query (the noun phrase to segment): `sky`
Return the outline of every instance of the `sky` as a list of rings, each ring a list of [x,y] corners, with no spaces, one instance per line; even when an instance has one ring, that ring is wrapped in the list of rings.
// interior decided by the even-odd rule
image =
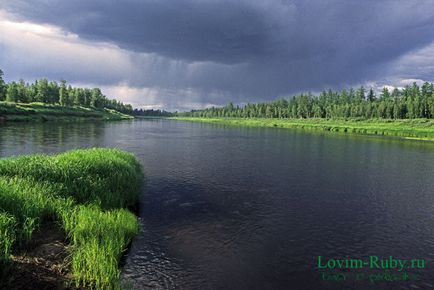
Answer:
[[[342,0],[175,0],[38,0],[0,0],[0,67],[4,72],[6,81],[22,79],[29,81],[44,77],[54,80],[64,79],[74,85],[86,87],[100,87],[109,98],[116,98],[135,107],[182,111],[224,105],[231,101],[236,104],[269,101],[303,92],[317,93],[325,89],[339,89],[363,85],[378,90],[385,86],[401,87],[414,82],[434,82],[434,0],[366,0],[362,1]]]

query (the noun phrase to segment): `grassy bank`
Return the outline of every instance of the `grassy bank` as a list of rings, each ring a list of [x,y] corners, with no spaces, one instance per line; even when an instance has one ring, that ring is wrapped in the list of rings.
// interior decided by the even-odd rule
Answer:
[[[33,155],[0,159],[0,269],[4,272],[13,267],[12,256],[32,240],[32,234],[44,224],[55,222],[63,229],[71,246],[70,266],[76,286],[85,286],[98,289],[118,289],[120,276],[119,261],[124,251],[132,238],[139,230],[137,217],[127,209],[137,205],[143,181],[141,166],[133,155],[116,149],[89,149],[71,151],[54,156],[40,155]]]
[[[261,127],[299,128],[301,129],[318,130],[349,133],[364,134],[395,136],[403,138],[416,139],[434,141],[434,120],[424,119],[387,120],[381,119],[358,120],[330,119],[285,119],[263,118],[207,118],[185,117],[177,117],[173,119],[181,120],[234,125]]]
[[[89,120],[116,120],[131,119],[134,117],[109,109],[93,109],[79,106],[69,107],[51,104],[37,103],[16,103],[0,102],[0,121],[20,121],[24,122],[29,121],[66,121]]]

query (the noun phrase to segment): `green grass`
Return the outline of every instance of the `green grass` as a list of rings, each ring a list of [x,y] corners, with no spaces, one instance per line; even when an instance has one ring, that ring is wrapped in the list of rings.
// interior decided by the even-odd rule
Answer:
[[[4,212],[0,212],[0,267],[3,268],[10,258],[12,246],[16,239],[15,232],[16,221],[13,215]]]
[[[82,107],[78,106],[68,107],[55,104],[33,103],[20,103],[0,102],[0,121],[58,121],[66,121],[89,120],[89,119],[96,120],[115,120],[132,119],[133,117],[111,109],[99,109]]]
[[[118,285],[120,273],[118,269],[118,264],[125,247],[138,231],[137,220],[136,216],[127,210],[122,209],[118,210],[102,211],[97,207],[81,206],[74,211],[73,215],[67,218],[71,219],[68,230],[72,235],[73,243],[76,249],[72,261],[72,268],[77,277],[77,284],[87,284],[87,281],[92,281],[97,289],[104,289],[109,285]]]
[[[177,117],[173,119],[182,120],[232,125],[236,125],[258,127],[301,128],[299,129],[317,130],[349,133],[394,136],[404,138],[434,141],[434,120],[428,119],[414,119],[396,120],[374,119],[365,120],[351,119],[347,120],[341,119],[321,119],[317,118],[305,119],[284,119],[262,118],[208,118],[186,117]]]
[[[143,181],[143,173],[140,165],[133,155],[116,149],[89,149],[71,151],[54,156],[34,155],[0,159],[0,262],[4,265],[9,262],[12,249],[31,240],[32,234],[43,222],[56,221],[63,228],[72,246],[71,267],[77,286],[86,286],[97,289],[120,289],[120,279],[119,261],[128,244],[139,229],[137,217],[127,209],[137,204]]]

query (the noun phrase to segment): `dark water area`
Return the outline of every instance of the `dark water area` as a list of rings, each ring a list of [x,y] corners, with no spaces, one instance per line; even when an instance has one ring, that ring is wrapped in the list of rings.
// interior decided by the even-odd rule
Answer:
[[[143,230],[133,243],[125,262],[123,277],[125,284],[133,289],[399,289],[429,289],[434,287],[434,144],[430,143],[364,136],[318,133],[270,128],[248,128],[165,120],[139,120],[113,123],[58,124],[54,123],[0,125],[0,157],[29,153],[54,153],[76,148],[97,147],[117,147],[134,153],[143,164],[146,175],[146,187],[141,200],[140,216]],[[370,255],[388,259],[420,259],[424,261],[424,268],[386,269],[354,269],[328,270],[318,269],[318,255],[325,259],[369,259]],[[410,275],[409,281],[386,282],[384,276],[403,277],[403,273]],[[331,273],[347,274],[347,281],[329,281]],[[364,278],[356,281],[354,276],[361,273]]]

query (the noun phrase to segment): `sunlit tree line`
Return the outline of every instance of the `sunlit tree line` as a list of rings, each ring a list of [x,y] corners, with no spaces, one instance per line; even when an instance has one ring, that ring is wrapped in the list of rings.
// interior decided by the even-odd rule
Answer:
[[[254,118],[374,118],[397,119],[430,118],[434,118],[434,84],[426,82],[421,87],[414,83],[400,90],[396,88],[392,90],[385,88],[377,95],[372,88],[368,92],[363,86],[356,90],[352,89],[347,90],[345,89],[339,92],[330,90],[324,91],[317,96],[310,94],[303,94],[287,99],[281,99],[276,101],[265,103],[250,103],[244,106],[235,106],[231,103],[224,107],[217,108],[213,107],[205,110],[195,110],[188,112],[179,114],[183,116],[204,117],[231,117]]]
[[[26,103],[39,102],[49,104],[59,104],[63,106],[78,106],[98,108],[105,108],[114,109],[121,112],[128,113],[132,113],[133,109],[131,105],[120,102],[114,99],[109,99],[103,94],[99,88],[85,88],[73,87],[67,84],[65,80],[61,80],[60,82],[50,81],[44,78],[29,84],[20,79],[18,82],[13,81],[9,83],[5,83],[3,79],[3,73],[0,69],[0,101],[3,101],[19,103]]]

